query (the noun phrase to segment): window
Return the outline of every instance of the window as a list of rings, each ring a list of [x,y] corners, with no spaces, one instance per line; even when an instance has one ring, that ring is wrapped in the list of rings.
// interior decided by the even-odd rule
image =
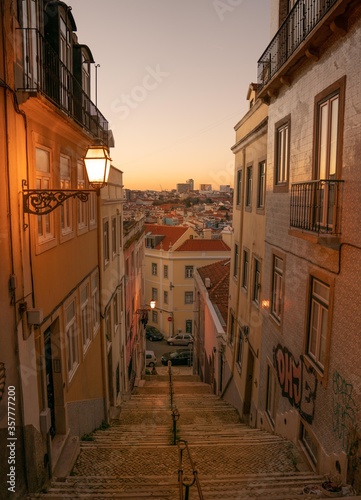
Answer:
[[[152,288],[152,301],[157,301],[158,299],[158,289],[156,288]]]
[[[93,228],[96,226],[97,222],[97,197],[96,193],[90,193],[89,198],[88,204],[89,206],[89,225]]]
[[[145,240],[145,244],[146,248],[155,248],[155,243],[154,238],[150,237],[147,237]]]
[[[157,324],[158,322],[158,311],[152,310],[152,322]]]
[[[276,394],[277,382],[275,374],[273,369],[268,365],[267,368],[267,384],[266,407],[266,412],[273,426],[274,426],[276,415]]]
[[[62,63],[60,66],[60,74],[61,96],[61,103],[63,107],[70,110],[70,102],[68,102],[68,92],[70,92],[71,87],[69,79],[72,66],[71,53],[72,55],[71,46],[71,36],[70,31],[66,23],[62,17],[60,17],[60,37],[59,56]]]
[[[237,355],[236,362],[239,368],[241,367],[242,363],[243,345],[243,338],[241,329],[239,329],[238,346],[237,351]]]
[[[193,304],[193,292],[191,291],[187,291],[189,292],[185,292],[185,304]]]
[[[238,274],[239,258],[239,247],[237,243],[235,243],[234,246],[234,255],[233,272],[233,276],[236,278],[238,278]]]
[[[311,278],[311,290],[310,313],[309,323],[308,344],[308,354],[318,367],[323,371],[325,365],[326,351],[326,344],[328,328],[328,315],[329,305],[330,289],[328,285],[313,277]]]
[[[185,266],[185,278],[193,278],[194,268],[193,266]]]
[[[164,291],[163,298],[163,302],[164,304],[168,304],[168,291]]]
[[[266,163],[267,162],[263,161],[259,163],[258,168],[258,176],[257,197],[257,208],[260,209],[264,209],[265,205],[265,187],[266,189],[265,176]]]
[[[87,284],[80,290],[81,314],[81,324],[83,347],[83,352],[85,352],[89,345],[91,341],[91,313],[89,299],[89,284]]]
[[[104,220],[103,225],[103,255],[104,267],[105,267],[109,264],[110,258],[109,237],[109,222],[108,220]]]
[[[280,324],[282,317],[283,290],[283,283],[284,263],[283,259],[275,255],[273,257],[273,269],[272,292],[271,314]]]
[[[246,193],[245,206],[249,208],[251,208],[252,204],[252,166],[248,166],[246,172]]]
[[[76,321],[76,303],[74,298],[66,308],[65,311],[65,332],[67,355],[67,364],[68,376],[69,382],[74,374],[76,370],[79,363],[78,338],[77,326]]]
[[[63,202],[60,208],[61,226],[61,232],[64,237],[69,234],[73,232],[72,211],[72,199],[68,199]],[[70,162],[70,158],[62,155],[60,157],[60,188],[63,190],[67,189],[71,189]]]
[[[344,105],[345,93],[345,80],[343,78],[328,88],[316,97],[315,111],[316,115],[315,140],[315,155],[314,178],[318,180],[328,181],[324,183],[323,188],[318,190],[315,202],[318,208],[315,213],[316,223],[324,227],[332,226],[336,221],[335,207],[337,206],[337,193],[335,184],[330,181],[340,179],[341,175],[341,158],[342,146]]]
[[[254,265],[253,286],[253,294],[252,298],[254,303],[258,305],[259,305],[260,299],[261,278],[261,262],[257,259],[255,257],[254,261]]]
[[[275,148],[275,178],[274,180],[275,188],[280,188],[279,191],[288,191],[289,163],[289,143],[290,137],[289,130],[290,126],[289,117],[288,117],[277,124],[276,125]]]
[[[93,335],[95,335],[99,328],[100,324],[100,313],[99,306],[100,308],[99,297],[99,278],[98,271],[92,274],[91,280],[92,314]]]
[[[122,244],[123,226],[123,221],[121,216],[119,216],[118,221],[118,232],[119,236],[118,243],[119,244],[118,247],[120,251],[122,248]]]
[[[157,269],[157,265],[156,263],[152,263],[151,265],[152,269],[152,274],[153,276],[157,276],[158,273]]]
[[[164,278],[168,278],[168,265],[164,265],[163,272],[163,274]]]
[[[186,325],[185,329],[186,333],[187,333],[191,334],[192,332],[192,320],[186,320]]]
[[[111,237],[112,251],[112,255],[113,259],[116,255],[117,251],[117,222],[116,217],[112,217],[111,222]]]
[[[245,291],[246,290],[248,289],[248,284],[249,264],[249,254],[247,250],[244,250],[243,253],[243,260],[242,279],[242,289],[243,287]]]
[[[107,341],[110,343],[112,338],[111,319],[111,312],[110,307],[107,307],[106,311],[105,312],[105,333]]]
[[[233,346],[234,342],[234,336],[235,324],[235,320],[233,315],[231,312],[230,316],[230,320],[229,337],[229,345],[232,346]]]
[[[237,169],[236,188],[236,203],[237,205],[241,205],[242,199],[242,169],[238,170]]]
[[[36,189],[51,189],[51,169],[50,162],[51,160],[50,151],[40,148],[36,148],[35,154],[36,156]],[[54,222],[53,213],[49,213],[49,214],[38,216],[38,242],[42,244],[54,239]]]
[[[116,332],[118,328],[119,322],[119,308],[118,295],[116,292],[113,299],[113,308],[114,326],[114,332]]]
[[[87,210],[88,204],[77,200],[78,210],[78,231],[83,232],[87,229]],[[83,162],[79,161],[77,163],[77,188],[81,190],[85,190],[85,175]]]

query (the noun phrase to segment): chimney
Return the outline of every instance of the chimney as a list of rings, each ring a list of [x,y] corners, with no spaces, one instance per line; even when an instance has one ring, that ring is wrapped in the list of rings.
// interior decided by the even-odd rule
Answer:
[[[206,277],[205,280],[205,284],[206,288],[210,288],[211,286],[211,281],[209,277]]]

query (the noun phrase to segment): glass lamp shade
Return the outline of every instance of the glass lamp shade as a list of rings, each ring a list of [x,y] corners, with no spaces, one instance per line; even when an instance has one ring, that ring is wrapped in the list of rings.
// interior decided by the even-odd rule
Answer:
[[[104,186],[108,181],[109,174],[111,161],[108,150],[105,146],[90,146],[87,151],[84,161],[88,177],[89,182],[92,186],[96,188],[100,188]]]
[[[150,302],[150,308],[153,309],[155,308],[156,302],[156,300],[155,302],[154,300]]]

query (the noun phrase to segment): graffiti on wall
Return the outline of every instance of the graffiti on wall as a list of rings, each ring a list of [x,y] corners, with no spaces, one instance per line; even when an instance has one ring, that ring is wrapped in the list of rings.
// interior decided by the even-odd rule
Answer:
[[[333,374],[332,385],[332,419],[333,431],[342,443],[342,447],[347,453],[352,454],[352,449],[355,445],[354,440],[352,437],[357,429],[357,415],[358,411],[356,403],[353,396],[353,385],[341,376],[336,370]]]
[[[282,396],[287,397],[291,405],[297,409],[303,419],[311,424],[313,420],[315,411],[315,403],[317,387],[317,378],[313,369],[306,366],[301,355],[297,363],[292,353],[285,347],[279,344],[274,349],[274,363],[277,373],[278,380],[282,390]]]

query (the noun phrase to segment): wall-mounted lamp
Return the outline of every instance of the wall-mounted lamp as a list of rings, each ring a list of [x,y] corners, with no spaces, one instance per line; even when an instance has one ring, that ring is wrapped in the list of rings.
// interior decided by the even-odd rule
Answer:
[[[89,147],[85,156],[84,160],[89,182],[93,189],[81,189],[75,190],[67,189],[63,190],[59,189],[50,190],[40,189],[24,189],[27,184],[26,180],[22,180],[23,194],[23,207],[24,213],[38,215],[45,215],[51,212],[60,205],[70,198],[77,198],[82,202],[87,202],[90,194],[94,192],[99,193],[100,189],[106,185],[108,181],[111,160],[107,147],[99,145]]]

